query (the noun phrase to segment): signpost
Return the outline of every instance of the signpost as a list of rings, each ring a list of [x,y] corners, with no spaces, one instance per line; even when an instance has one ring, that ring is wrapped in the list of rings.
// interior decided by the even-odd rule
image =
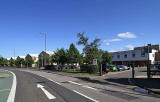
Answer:
[[[97,59],[93,59],[93,65],[97,65]]]

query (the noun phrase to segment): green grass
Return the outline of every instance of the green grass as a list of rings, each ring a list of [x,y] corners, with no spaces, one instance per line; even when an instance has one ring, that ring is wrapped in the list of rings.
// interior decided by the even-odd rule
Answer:
[[[99,73],[90,73],[82,72],[78,69],[63,69],[59,72],[62,72],[73,73],[83,75],[88,75],[99,76]]]

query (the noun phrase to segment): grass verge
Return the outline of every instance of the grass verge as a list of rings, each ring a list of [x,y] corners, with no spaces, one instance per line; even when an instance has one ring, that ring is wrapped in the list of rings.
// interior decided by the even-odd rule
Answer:
[[[63,69],[59,71],[62,72],[73,73],[83,75],[88,75],[99,76],[99,73],[90,73],[82,72],[78,69]]]

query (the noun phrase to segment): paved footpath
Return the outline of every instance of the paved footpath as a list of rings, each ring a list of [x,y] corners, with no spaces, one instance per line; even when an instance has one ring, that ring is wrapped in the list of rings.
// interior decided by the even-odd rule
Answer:
[[[13,75],[10,73],[6,71],[2,70],[0,70],[0,102],[7,102],[9,94],[10,94],[10,92],[12,85]]]

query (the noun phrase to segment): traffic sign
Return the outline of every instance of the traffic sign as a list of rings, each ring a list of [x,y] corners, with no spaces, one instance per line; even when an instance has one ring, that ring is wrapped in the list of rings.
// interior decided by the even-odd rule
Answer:
[[[97,59],[93,59],[93,65],[97,65]]]

